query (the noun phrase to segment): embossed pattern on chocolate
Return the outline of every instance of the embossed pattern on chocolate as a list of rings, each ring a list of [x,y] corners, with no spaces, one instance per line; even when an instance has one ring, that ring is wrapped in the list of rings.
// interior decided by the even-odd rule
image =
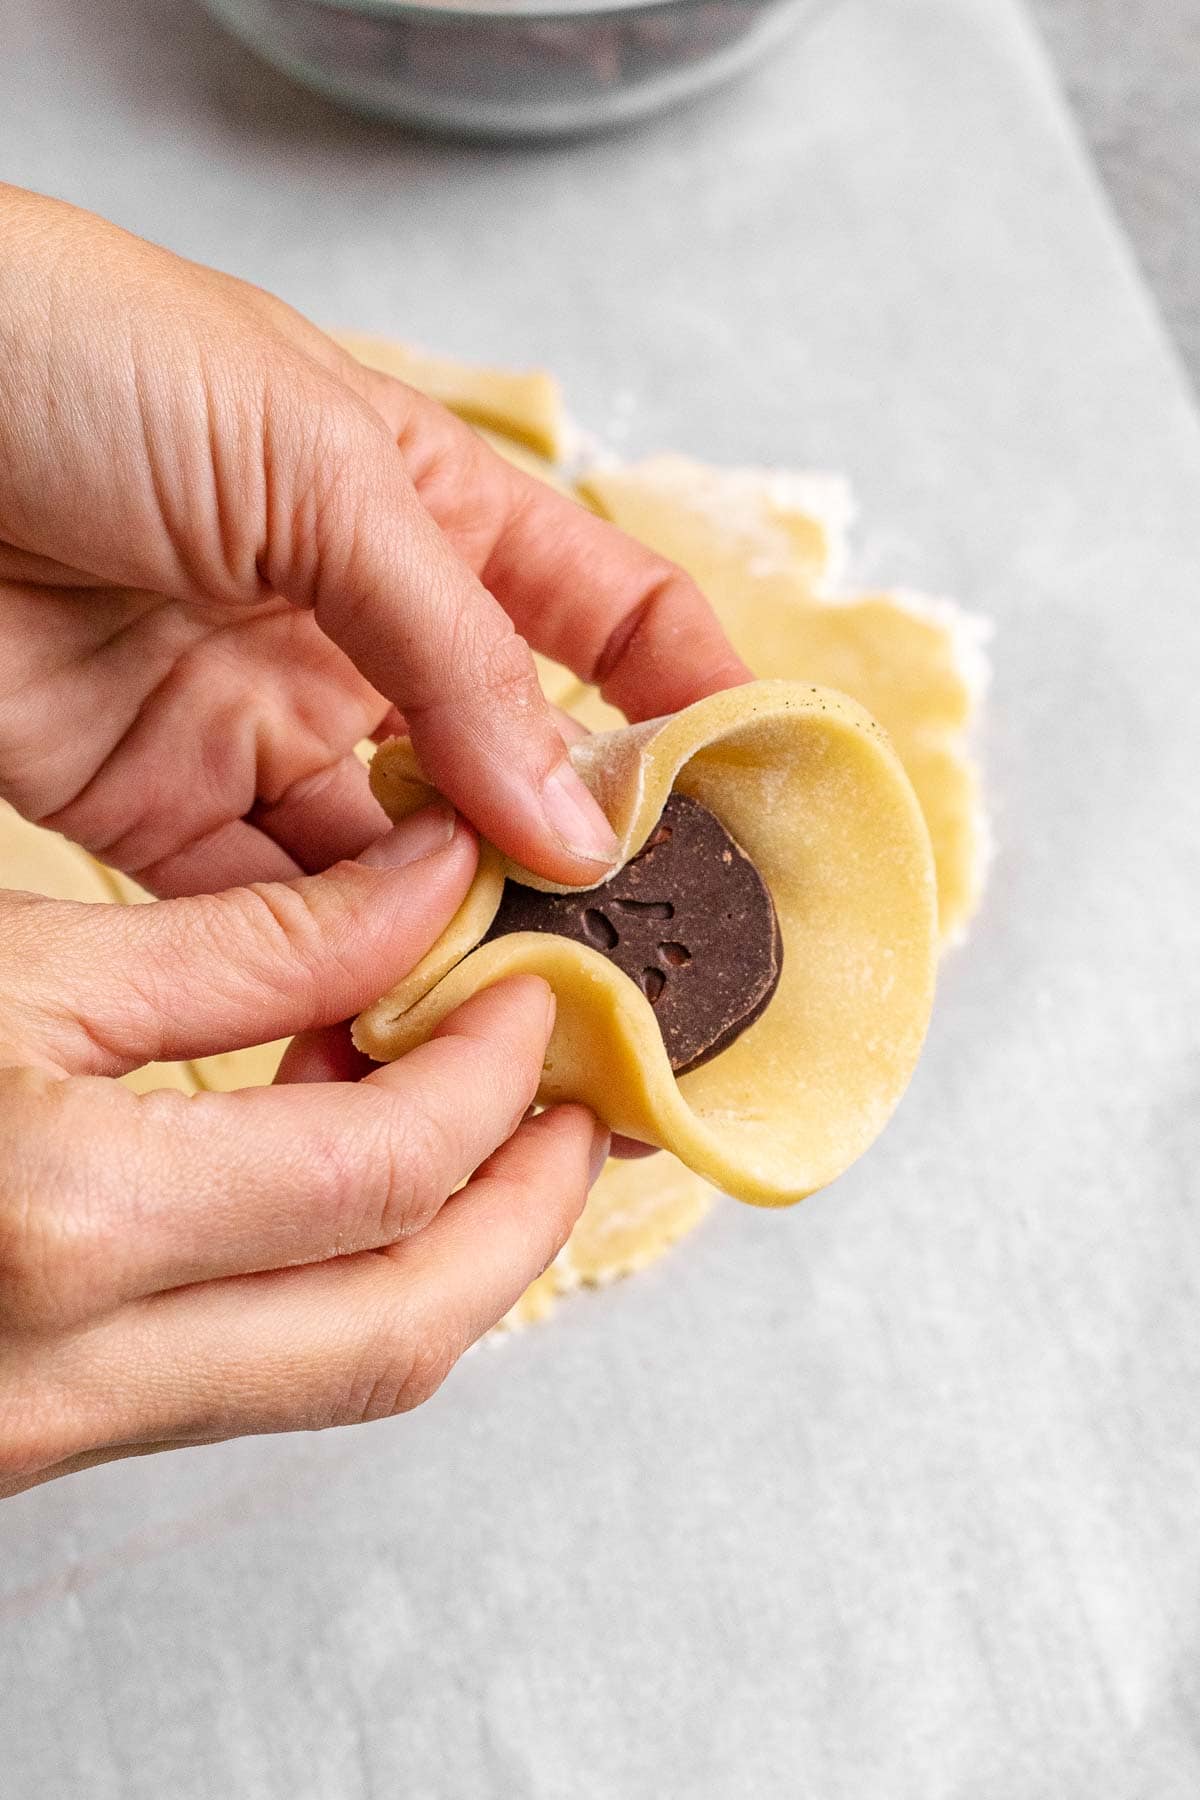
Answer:
[[[487,939],[530,929],[568,937],[603,953],[636,982],[654,1009],[671,1065],[677,1075],[697,1067],[728,1047],[763,1012],[778,984],[782,963],[782,941],[774,906],[761,874],[711,811],[688,796],[673,792],[643,848],[607,882],[584,892],[551,895],[508,880]]]

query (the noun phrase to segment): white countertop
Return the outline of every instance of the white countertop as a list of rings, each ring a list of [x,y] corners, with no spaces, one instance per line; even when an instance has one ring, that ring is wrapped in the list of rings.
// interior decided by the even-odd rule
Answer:
[[[276,289],[321,320],[408,335],[451,352],[556,367],[582,422],[630,448],[845,469],[863,503],[858,575],[952,593],[997,622],[987,757],[998,847],[986,908],[969,945],[947,964],[928,1055],[892,1129],[838,1186],[785,1216],[728,1205],[653,1272],[565,1306],[551,1325],[471,1356],[427,1409],[356,1432],[244,1443],[109,1466],[33,1492],[0,1508],[0,1790],[15,1800],[826,1800],[1192,1800],[1200,1787],[1197,1495],[1200,1491],[1200,988],[1194,919],[1200,859],[1200,423],[1130,253],[1115,232],[1023,14],[1005,0],[848,0],[738,88],[639,132],[566,149],[494,152],[414,143],[297,93],[230,46],[186,0],[0,0],[0,165],[9,179],[57,192]]]

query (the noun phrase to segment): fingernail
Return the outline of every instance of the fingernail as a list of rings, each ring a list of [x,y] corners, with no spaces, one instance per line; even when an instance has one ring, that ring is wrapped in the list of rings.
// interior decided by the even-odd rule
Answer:
[[[571,854],[610,867],[618,854],[618,841],[603,811],[568,761],[564,760],[547,776],[542,789],[542,803],[545,816],[555,834]]]
[[[546,1007],[546,1034],[548,1039],[553,1030],[556,1018],[557,1004],[557,995],[551,987],[548,991]]]
[[[389,833],[366,848],[358,858],[359,863],[372,868],[395,868],[416,862],[445,848],[454,836],[457,820],[456,810],[444,801],[438,800],[422,808],[397,824]]]
[[[607,1128],[597,1120],[594,1128],[589,1167],[589,1189],[593,1186],[599,1177],[608,1159],[610,1147],[610,1134]]]

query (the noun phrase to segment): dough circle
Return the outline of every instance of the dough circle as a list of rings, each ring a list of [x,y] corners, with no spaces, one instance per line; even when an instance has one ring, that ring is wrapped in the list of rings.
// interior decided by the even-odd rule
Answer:
[[[890,744],[869,715],[843,695],[797,682],[757,682],[713,696],[672,717],[593,737],[572,748],[572,759],[614,825],[624,862],[643,845],[673,788],[709,807],[755,863],[774,899],[784,945],[781,985],[760,1018],[713,1061],[675,1078],[651,1006],[635,983],[597,950],[552,934],[521,932],[476,947],[496,911],[506,870],[528,885],[567,892],[485,849],[473,887],[443,936],[415,971],[355,1021],[355,1043],[376,1060],[393,1060],[424,1040],[443,1018],[472,994],[513,973],[539,973],[556,989],[558,1013],[538,1095],[542,1103],[583,1100],[614,1130],[669,1150],[689,1168],[740,1199],[767,1207],[794,1203],[841,1174],[872,1142],[897,1104],[919,1055],[932,1001],[936,955],[936,890],[928,835],[916,797]],[[372,768],[373,790],[393,819],[411,811],[428,793],[407,740],[393,740],[379,751]]]
[[[585,495],[599,513],[686,569],[706,594],[736,650],[758,676],[805,678],[849,694],[870,712],[886,730],[913,784],[930,830],[938,879],[941,932],[946,944],[961,938],[981,896],[987,841],[979,776],[966,741],[987,677],[982,624],[951,603],[904,591],[841,596],[828,591],[845,556],[843,538],[850,505],[835,478],[762,470],[717,470],[679,456],[660,456],[632,466],[592,470],[583,481]],[[555,700],[591,730],[608,730],[623,721],[594,689],[581,684]]]
[[[547,458],[561,459],[571,435],[556,383],[544,374],[480,369],[385,342],[346,336],[341,341],[363,359],[432,393],[466,418],[516,465],[576,497],[688,569],[705,590],[744,657],[761,676],[803,676],[853,695],[885,727],[913,783],[930,829],[936,858],[943,941],[960,936],[981,895],[986,840],[978,775],[968,753],[967,736],[977,711],[982,667],[977,624],[952,605],[905,594],[831,596],[845,557],[848,493],[840,478],[783,471],[717,469],[680,457],[659,457],[640,464],[591,468],[578,487]],[[642,1268],[700,1222],[717,1198],[712,1187],[673,1158],[664,1154],[634,1162],[609,1161],[566,1248],[509,1314],[510,1326],[542,1318],[562,1295],[582,1285],[599,1285]],[[100,866],[60,837],[28,825],[0,803],[0,882],[69,900],[148,900],[134,882]],[[186,1063],[150,1066],[124,1078],[129,1085],[232,1088],[271,1080],[282,1046],[269,1045]],[[624,720],[569,671],[539,656],[539,674],[548,697],[593,729],[610,729]]]

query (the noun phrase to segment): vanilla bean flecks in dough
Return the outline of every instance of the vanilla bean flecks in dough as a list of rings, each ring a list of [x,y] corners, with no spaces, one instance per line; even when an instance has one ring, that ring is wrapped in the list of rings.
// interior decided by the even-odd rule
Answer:
[[[756,682],[712,696],[673,716],[582,740],[569,754],[617,832],[622,868],[644,847],[673,791],[696,800],[715,816],[758,871],[774,905],[784,949],[779,985],[758,1018],[707,1062],[675,1074],[650,999],[601,949],[555,933],[521,930],[484,942],[501,903],[505,877],[550,894],[573,891],[507,863],[485,844],[475,881],[458,913],[421,964],[355,1021],[355,1042],[376,1061],[394,1060],[419,1043],[464,999],[510,974],[538,973],[554,987],[559,1007],[538,1093],[543,1104],[581,1100],[615,1131],[669,1150],[689,1168],[743,1201],[769,1206],[791,1204],[837,1177],[865,1150],[889,1118],[916,1064],[932,1001],[936,947],[936,897],[929,839],[913,790],[887,740],[868,714],[844,696],[798,682]],[[408,740],[392,740],[378,751],[371,770],[373,791],[394,820],[422,804],[430,794]]]

